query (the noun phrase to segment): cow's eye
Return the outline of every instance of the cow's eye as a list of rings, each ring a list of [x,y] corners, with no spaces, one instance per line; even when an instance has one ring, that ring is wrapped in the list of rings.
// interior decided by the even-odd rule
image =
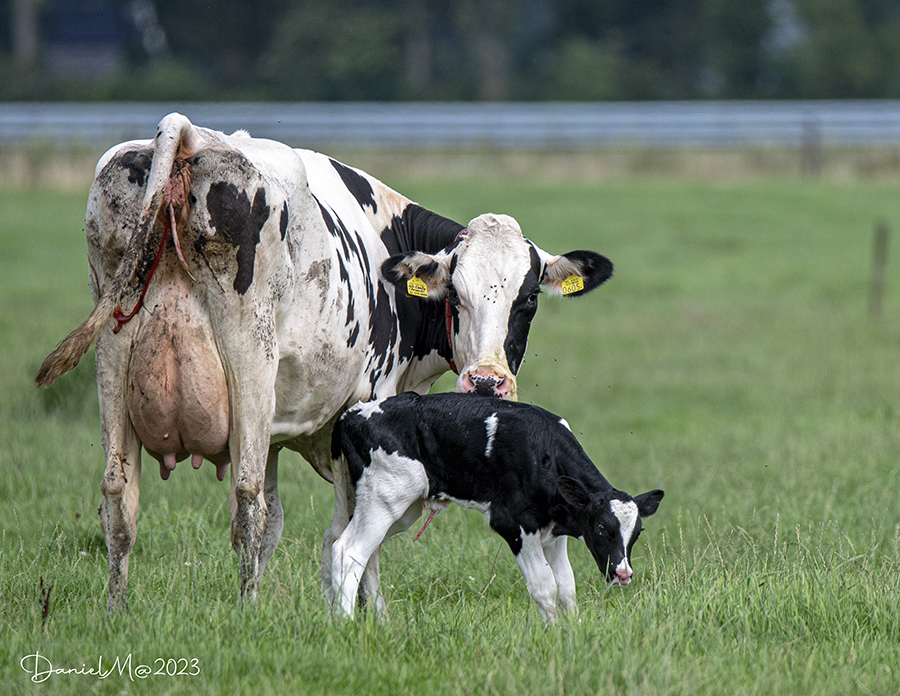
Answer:
[[[602,535],[606,533],[606,529],[605,525],[601,524],[597,524],[597,532]]]
[[[528,297],[526,301],[527,306],[530,308],[536,307],[538,303],[538,297],[540,293],[539,290],[531,293]]]

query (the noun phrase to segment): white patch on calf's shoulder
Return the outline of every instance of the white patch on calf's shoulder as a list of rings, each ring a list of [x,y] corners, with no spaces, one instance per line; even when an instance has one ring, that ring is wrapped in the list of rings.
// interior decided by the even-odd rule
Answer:
[[[636,503],[632,501],[625,502],[625,501],[614,499],[610,501],[610,509],[619,522],[622,539],[624,547],[627,550],[630,540],[635,528],[638,517],[638,511]]]
[[[559,423],[566,428],[570,432],[572,432],[571,428],[566,419],[562,418],[561,417]]]
[[[491,453],[498,425],[498,417],[496,412],[495,412],[485,420],[487,442],[485,450],[485,457],[489,457]]]

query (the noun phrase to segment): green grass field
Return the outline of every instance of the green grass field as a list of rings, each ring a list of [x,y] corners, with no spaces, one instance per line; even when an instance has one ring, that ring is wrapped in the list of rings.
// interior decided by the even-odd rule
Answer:
[[[381,574],[391,620],[332,621],[317,586],[321,535],[330,520],[332,492],[296,454],[283,454],[281,489],[286,515],[284,534],[254,608],[239,610],[237,558],[230,547],[227,491],[209,464],[194,472],[185,462],[163,483],[152,460],[143,479],[138,539],[130,566],[130,615],[106,616],[107,555],[96,516],[103,464],[91,356],[50,391],[37,392],[30,381],[42,358],[89,312],[82,193],[0,192],[0,342],[4,366],[0,374],[0,688],[4,693],[339,694],[887,694],[900,692],[900,253],[894,240],[881,322],[866,314],[873,226],[881,218],[900,228],[897,181],[701,180],[655,178],[587,182],[533,177],[389,181],[422,204],[462,222],[486,210],[514,214],[529,237],[550,251],[593,248],[614,259],[617,275],[608,285],[580,301],[543,297],[519,380],[520,397],[563,415],[611,483],[632,493],[662,487],[667,496],[634,551],[635,581],[627,589],[607,587],[582,544],[569,544],[579,590],[580,619],[545,628],[508,549],[475,512],[450,508],[413,544],[411,531],[385,545]],[[56,669],[109,670],[131,658],[132,674],[55,674],[35,684],[19,663],[39,651]]]

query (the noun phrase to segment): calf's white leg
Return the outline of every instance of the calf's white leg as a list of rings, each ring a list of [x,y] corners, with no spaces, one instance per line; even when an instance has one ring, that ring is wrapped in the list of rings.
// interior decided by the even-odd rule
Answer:
[[[389,454],[380,449],[372,453],[370,463],[356,485],[356,498],[353,518],[332,547],[332,601],[335,608],[340,607],[348,616],[353,616],[361,579],[371,559],[385,538],[404,524],[408,527],[414,520],[411,509],[421,513],[421,506],[412,505],[427,494],[428,484],[424,470],[419,462],[394,454]],[[376,610],[380,601],[383,610],[378,581],[377,562],[369,568],[365,598],[376,598]]]
[[[516,556],[516,560],[525,579],[529,592],[537,603],[542,616],[547,624],[552,623],[556,617],[558,591],[555,577],[553,571],[544,554],[540,532],[529,534],[521,531],[522,547]]]
[[[360,583],[357,599],[360,606],[373,604],[378,616],[387,618],[386,606],[383,595],[380,590],[380,556],[381,544],[370,557]],[[422,514],[422,505],[421,500],[416,500],[390,528],[383,539],[382,544],[393,536],[409,529]]]
[[[557,585],[558,597],[558,603],[566,615],[573,616],[577,615],[575,578],[567,554],[567,536],[551,536],[543,545],[544,556],[549,564]]]

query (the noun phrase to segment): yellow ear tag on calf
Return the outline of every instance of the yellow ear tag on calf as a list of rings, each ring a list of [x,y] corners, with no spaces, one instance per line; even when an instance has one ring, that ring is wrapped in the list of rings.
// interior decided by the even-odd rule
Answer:
[[[423,281],[416,275],[411,278],[407,281],[407,295],[413,297],[427,298],[428,294],[428,288],[425,282]]]
[[[582,277],[574,274],[566,278],[561,284],[561,290],[563,295],[569,295],[584,290],[584,282]]]

